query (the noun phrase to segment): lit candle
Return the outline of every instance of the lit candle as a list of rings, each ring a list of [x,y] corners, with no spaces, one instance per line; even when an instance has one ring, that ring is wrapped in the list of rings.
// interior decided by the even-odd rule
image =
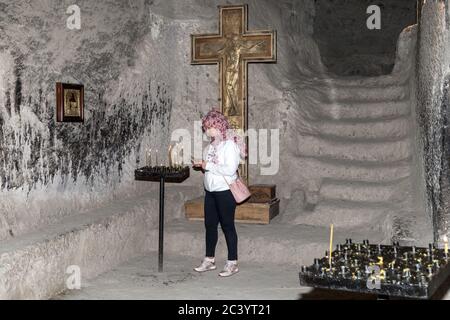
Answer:
[[[177,167],[177,144],[174,144],[172,150],[173,165],[176,167]]]
[[[447,258],[448,255],[448,239],[446,235],[445,235],[443,239],[444,241],[444,251]]]
[[[180,153],[181,157],[180,161],[181,159],[180,164],[180,166],[182,166],[184,162],[183,156],[184,158],[184,152],[182,144],[181,146],[181,151]]]
[[[172,145],[170,145],[168,151],[169,163],[169,167],[172,167],[173,166],[172,153]]]
[[[176,146],[177,154],[177,167],[181,166],[180,165],[180,145],[178,142]]]
[[[151,148],[147,150],[146,157],[146,166],[150,167],[152,166],[151,159]]]
[[[331,270],[332,254],[332,250],[333,234],[333,224],[331,224],[330,237],[330,245],[329,249],[330,247],[329,256],[329,264]]]

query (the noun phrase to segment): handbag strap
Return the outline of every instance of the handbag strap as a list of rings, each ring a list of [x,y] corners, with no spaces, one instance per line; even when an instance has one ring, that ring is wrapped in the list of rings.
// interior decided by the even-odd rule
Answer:
[[[239,178],[240,177],[239,172],[239,167],[237,170],[237,177]],[[222,176],[226,182],[229,187],[230,185],[227,181],[223,175]]]
[[[226,182],[229,187],[231,186],[229,184],[223,175],[222,176]]]

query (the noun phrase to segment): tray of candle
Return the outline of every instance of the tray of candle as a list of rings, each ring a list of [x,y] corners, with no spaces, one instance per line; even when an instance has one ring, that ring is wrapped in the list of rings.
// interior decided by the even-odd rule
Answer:
[[[171,182],[180,183],[187,179],[190,175],[190,170],[189,166],[146,166],[135,170],[135,180],[148,181],[160,181],[160,178],[163,177],[165,182]]]
[[[299,275],[301,285],[317,288],[347,291],[410,298],[429,299],[450,275],[450,262],[447,245],[445,249],[439,249],[430,244],[428,248],[424,248],[399,246],[398,242],[391,245],[374,245],[365,240],[361,243],[353,243],[351,239],[347,239],[345,244],[338,244],[331,254],[331,269],[329,251],[325,251],[325,257],[318,259],[314,259],[314,263],[310,266],[302,266]]]

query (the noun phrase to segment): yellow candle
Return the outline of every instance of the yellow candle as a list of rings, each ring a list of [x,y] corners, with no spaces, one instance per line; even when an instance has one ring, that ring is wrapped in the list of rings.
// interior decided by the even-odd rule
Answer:
[[[332,255],[332,251],[333,235],[333,224],[331,224],[330,235],[330,244],[329,257],[329,261],[330,271],[331,269]]]
[[[147,150],[146,157],[146,166],[152,167],[150,166],[152,166],[151,159],[152,161],[151,156],[151,148]]]
[[[448,240],[447,236],[444,236],[444,251],[447,256],[448,254]]]
[[[179,161],[179,145],[180,144],[176,143],[174,148],[175,150],[175,163],[176,167],[178,167]]]
[[[169,161],[169,165],[171,168],[173,164],[172,161],[172,145],[170,145],[168,151]]]
[[[180,152],[181,156],[180,166],[182,166],[184,161],[183,156],[184,158],[184,152],[182,144],[181,147],[181,154]]]

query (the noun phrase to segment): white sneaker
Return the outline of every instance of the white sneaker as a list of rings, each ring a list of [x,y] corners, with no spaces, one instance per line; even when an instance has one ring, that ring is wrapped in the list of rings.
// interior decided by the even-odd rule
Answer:
[[[195,268],[193,269],[198,272],[202,272],[214,270],[217,268],[214,261],[205,258],[202,262],[201,265]]]
[[[227,277],[232,275],[238,272],[239,270],[237,264],[238,263],[230,262],[228,261],[225,265],[223,271],[219,273],[219,276],[223,277]]]

